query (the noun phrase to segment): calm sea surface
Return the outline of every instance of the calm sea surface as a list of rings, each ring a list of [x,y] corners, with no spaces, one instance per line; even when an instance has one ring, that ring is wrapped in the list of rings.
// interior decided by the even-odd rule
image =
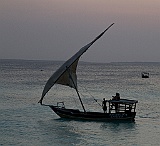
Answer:
[[[38,104],[45,83],[52,74],[63,62],[47,61],[36,61],[14,60],[0,60],[0,145],[15,145],[52,146],[113,146],[125,145],[134,146],[154,145],[156,146],[160,145],[160,63],[110,63],[106,64],[86,63],[80,63],[77,69],[78,83],[78,88],[87,111],[102,111],[100,105],[103,98],[110,99],[116,92],[120,93],[122,98],[125,98],[138,100],[137,109],[137,114],[134,122],[107,122],[85,121],[67,120],[59,118],[49,107],[42,106]],[[44,103],[54,105],[60,101],[64,101],[66,107],[73,107],[82,109],[76,94],[74,90],[68,87],[64,87],[60,85],[55,85],[49,92],[44,99]],[[150,73],[150,78],[146,79],[141,78],[141,71],[145,71]],[[97,99],[98,103],[93,100]]]

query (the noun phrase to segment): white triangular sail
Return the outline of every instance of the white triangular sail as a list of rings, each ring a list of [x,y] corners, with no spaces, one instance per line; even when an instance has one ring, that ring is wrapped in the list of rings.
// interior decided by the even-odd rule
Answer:
[[[42,101],[44,97],[46,94],[54,84],[60,84],[72,87],[73,88],[77,89],[77,81],[76,70],[79,59],[82,54],[87,51],[88,48],[104,34],[114,23],[112,24],[104,31],[99,35],[91,42],[83,47],[74,55],[63,64],[49,79],[46,84],[42,93],[42,96],[39,102],[42,104]]]
[[[58,84],[67,85],[65,86],[70,86],[72,88],[77,88],[77,79],[76,70],[79,58],[69,67],[65,67],[66,70],[64,71],[63,75],[61,75],[55,83]]]

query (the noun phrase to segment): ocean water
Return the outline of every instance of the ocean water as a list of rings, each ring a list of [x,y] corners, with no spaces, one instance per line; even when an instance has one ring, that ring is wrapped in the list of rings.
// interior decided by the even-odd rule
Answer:
[[[110,99],[117,92],[119,92],[122,98],[133,99],[138,100],[137,109],[137,114],[135,118],[135,122],[101,122],[91,121],[69,120],[59,118],[49,107],[39,105],[38,102],[45,84],[48,79],[52,74],[63,62],[49,61],[4,60],[0,60],[0,145],[12,145],[51,146],[113,146],[121,146],[125,145],[134,146],[141,146],[160,145],[160,63],[108,63],[104,64],[96,63],[88,63],[80,62],[77,69],[78,83],[78,88],[87,111],[102,111],[100,105],[103,98]],[[44,99],[44,103],[55,105],[57,102],[64,101],[66,107],[73,107],[82,109],[76,94],[73,89],[59,85],[55,85],[49,92]],[[146,79],[141,78],[141,71],[145,71],[150,73],[150,78]],[[97,104],[94,99],[98,100]]]

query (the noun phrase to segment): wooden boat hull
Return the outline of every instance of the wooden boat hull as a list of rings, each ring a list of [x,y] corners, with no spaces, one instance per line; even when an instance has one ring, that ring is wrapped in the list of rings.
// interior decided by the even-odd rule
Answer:
[[[72,109],[60,108],[56,106],[50,106],[52,105],[48,106],[60,117],[62,118],[77,119],[86,120],[103,121],[120,120],[127,120],[134,121],[134,120],[136,113],[137,112],[127,112],[123,113],[125,112],[109,113],[93,112],[82,112],[78,110],[74,109]]]

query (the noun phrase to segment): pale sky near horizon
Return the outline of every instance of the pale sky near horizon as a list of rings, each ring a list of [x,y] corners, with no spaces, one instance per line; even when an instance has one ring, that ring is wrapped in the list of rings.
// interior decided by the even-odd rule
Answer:
[[[160,0],[109,0],[42,0],[0,0],[0,59],[16,59],[49,60],[67,60],[82,47],[90,42],[106,28],[111,24],[115,23],[106,33],[103,37],[99,40],[82,56],[81,61],[96,62],[160,62]]]

